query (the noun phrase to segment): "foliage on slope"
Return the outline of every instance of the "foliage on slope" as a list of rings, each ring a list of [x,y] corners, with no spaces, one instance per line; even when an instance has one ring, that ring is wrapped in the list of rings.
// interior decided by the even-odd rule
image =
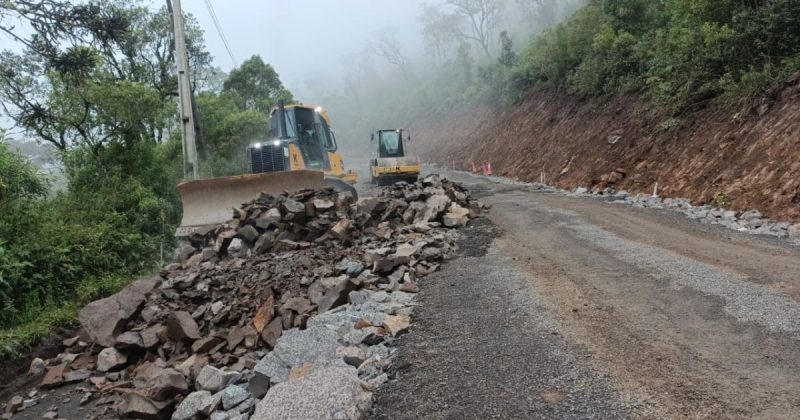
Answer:
[[[746,2],[735,0],[595,0],[580,10],[568,20],[534,38],[522,54],[505,83],[513,99],[519,99],[538,87],[558,88],[589,97],[615,94],[630,91],[646,91],[659,104],[676,111],[696,109],[705,105],[714,98],[720,98],[731,105],[741,104],[761,93],[777,81],[800,69],[800,2],[793,0],[763,0]]]

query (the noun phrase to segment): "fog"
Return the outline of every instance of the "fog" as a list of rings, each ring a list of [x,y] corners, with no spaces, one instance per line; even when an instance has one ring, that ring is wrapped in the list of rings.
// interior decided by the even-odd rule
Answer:
[[[213,65],[226,73],[256,54],[276,69],[283,83],[300,102],[322,105],[330,111],[338,137],[345,143],[362,143],[372,129],[407,127],[418,114],[451,112],[456,106],[483,98],[491,85],[482,79],[487,68],[498,64],[501,32],[507,31],[516,52],[522,51],[532,35],[568,16],[588,0],[350,0],[334,1],[312,0],[182,0],[183,10],[194,17],[203,31],[206,48],[213,55]],[[477,16],[457,9],[466,4],[493,10],[481,35],[473,24]],[[20,46],[0,35],[0,47],[15,50]],[[153,10],[164,7],[165,0],[141,0]],[[0,115],[0,126],[11,127],[12,122]],[[9,133],[14,137],[20,130],[14,129]],[[228,49],[222,39],[222,33],[227,40]],[[23,24],[17,29],[27,32]]]
[[[209,0],[231,48],[234,57],[239,63],[253,55],[259,55],[276,69],[284,83],[300,100],[314,102],[316,92],[309,91],[306,80],[322,81],[330,85],[339,85],[346,70],[348,57],[362,52],[374,34],[383,31],[394,31],[401,48],[409,54],[421,54],[423,50],[419,19],[420,5],[425,2],[418,0],[358,0],[336,1],[302,0],[282,1]],[[194,15],[205,32],[206,45],[214,57],[216,66],[228,72],[234,65],[217,31],[204,1],[196,0],[183,0],[183,10]],[[442,0],[427,0],[428,4],[436,4]]]

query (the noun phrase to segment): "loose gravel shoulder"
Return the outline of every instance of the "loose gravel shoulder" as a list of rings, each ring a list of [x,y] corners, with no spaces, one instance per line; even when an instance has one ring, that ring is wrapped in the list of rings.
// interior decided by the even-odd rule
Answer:
[[[652,414],[646,404],[625,402],[604,373],[591,367],[586,348],[561,335],[562,326],[550,315],[552,309],[529,285],[529,277],[513,267],[513,261],[500,253],[492,244],[495,228],[488,221],[471,227],[460,245],[461,257],[447,265],[424,284],[418,298],[419,305],[411,332],[401,339],[393,380],[379,389],[371,419],[447,418],[452,419],[522,418],[619,418]]]
[[[717,211],[700,218],[691,217],[696,208],[676,212],[663,205],[623,205],[578,194],[539,190],[528,185],[450,172],[447,177],[465,182],[476,197],[493,207],[488,218],[506,233],[495,241],[498,257],[468,271],[487,278],[496,290],[502,282],[481,270],[498,261],[509,261],[503,269],[521,272],[527,280],[517,296],[533,295],[538,305],[529,317],[541,319],[540,309],[560,326],[555,330],[563,337],[566,348],[581,348],[591,371],[608,372],[608,382],[632,408],[626,413],[632,417],[703,418],[795,418],[800,410],[800,346],[800,248],[791,244],[792,232],[779,223],[768,225],[774,236],[742,229],[741,221],[754,222],[753,213],[736,216]],[[507,301],[493,307],[501,319],[519,315]],[[505,337],[495,321],[492,339],[507,343],[520,337]],[[472,322],[486,321],[484,313],[476,308],[463,316]],[[491,369],[505,369],[509,362],[500,359]],[[519,367],[531,355],[523,355],[512,362]],[[561,375],[549,373],[551,382],[563,379]]]

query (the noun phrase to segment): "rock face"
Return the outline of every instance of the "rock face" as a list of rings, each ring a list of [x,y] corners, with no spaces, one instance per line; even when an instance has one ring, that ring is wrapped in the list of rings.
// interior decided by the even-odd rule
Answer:
[[[329,419],[336,418],[355,419],[362,418],[369,406],[370,394],[363,389],[359,381],[355,377],[352,367],[328,367],[314,369],[304,378],[294,381],[284,382],[273,387],[263,400],[257,404],[252,420],[268,420],[280,418],[305,419]]]

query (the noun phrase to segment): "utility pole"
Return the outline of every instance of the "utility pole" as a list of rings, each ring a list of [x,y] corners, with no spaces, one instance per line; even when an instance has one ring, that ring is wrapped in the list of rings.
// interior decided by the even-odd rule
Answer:
[[[189,74],[188,58],[186,48],[184,25],[180,0],[172,0],[172,13],[175,47],[175,57],[178,75],[179,112],[181,119],[181,134],[182,138],[185,176],[190,180],[197,179],[199,170],[195,131],[195,118],[192,106],[192,95]]]

